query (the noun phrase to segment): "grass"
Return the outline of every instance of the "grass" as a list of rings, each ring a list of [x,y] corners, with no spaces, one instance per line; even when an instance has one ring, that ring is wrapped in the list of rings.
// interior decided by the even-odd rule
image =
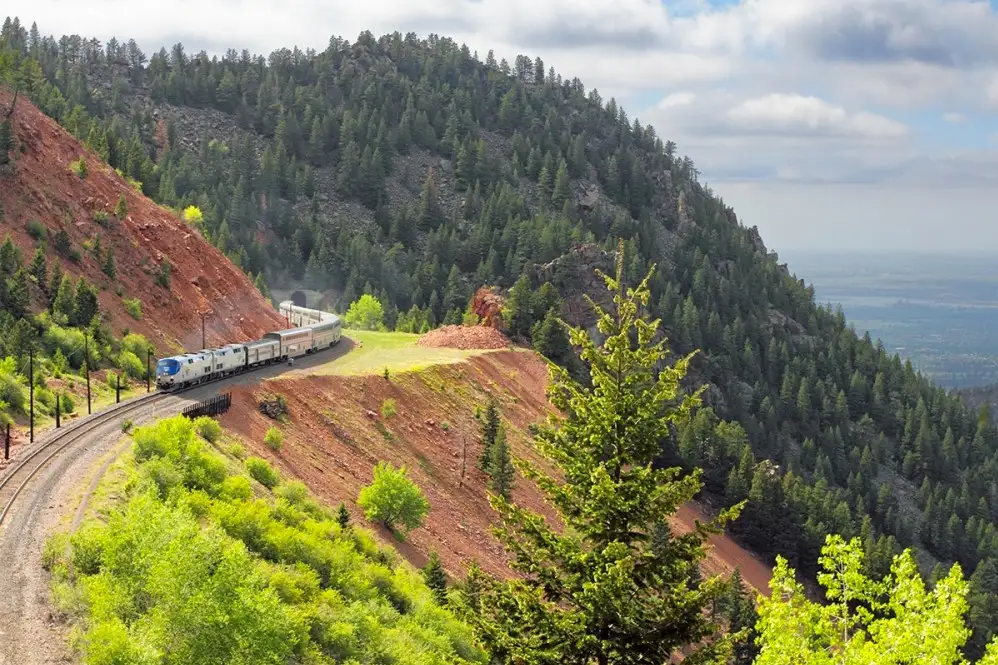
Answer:
[[[459,362],[469,357],[487,352],[486,350],[464,350],[444,348],[432,348],[416,346],[419,334],[395,332],[380,332],[357,330],[344,330],[344,336],[350,338],[356,345],[350,352],[339,358],[315,368],[311,373],[341,375],[383,374],[385,367],[389,369],[390,376],[397,372],[420,370],[433,365]]]

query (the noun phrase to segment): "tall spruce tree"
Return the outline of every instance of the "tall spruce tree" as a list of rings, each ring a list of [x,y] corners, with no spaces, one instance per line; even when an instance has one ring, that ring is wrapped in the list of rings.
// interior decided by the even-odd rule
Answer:
[[[447,603],[446,587],[446,575],[442,567],[438,554],[434,550],[430,554],[426,565],[422,571],[425,583],[431,590],[438,605],[443,606]]]
[[[491,491],[504,499],[508,500],[514,485],[515,471],[504,427],[500,424],[490,451],[488,463],[486,470],[489,476],[488,486]]]
[[[573,381],[563,369],[555,369],[552,401],[566,416],[557,426],[544,426],[535,438],[538,449],[556,465],[564,482],[547,475],[525,460],[516,460],[521,471],[538,484],[567,527],[560,534],[539,515],[495,495],[489,499],[501,517],[495,533],[513,557],[511,566],[526,577],[513,581],[483,579],[479,611],[466,614],[496,661],[538,664],[589,663],[608,665],[668,662],[679,649],[685,650],[685,662],[725,663],[739,635],[724,635],[718,622],[706,611],[726,593],[727,581],[715,576],[693,584],[687,571],[705,556],[704,539],[738,513],[742,504],[722,512],[721,517],[654,548],[650,541],[654,527],[695,495],[702,486],[698,471],[681,478],[679,469],[653,469],[662,441],[670,436],[670,427],[686,420],[700,393],[680,396],[680,385],[693,354],[657,371],[668,354],[664,340],[653,342],[659,324],[638,313],[649,299],[648,276],[634,289],[625,289],[622,280],[623,262],[618,259],[616,278],[601,274],[613,296],[615,311],[607,312],[594,303],[603,344],[599,345],[582,329],[572,328],[571,336],[589,367],[591,388]]]
[[[494,397],[490,397],[485,410],[480,417],[480,426],[482,449],[477,462],[477,467],[481,470],[487,472],[490,464],[492,448],[496,440],[501,423],[498,407]]]

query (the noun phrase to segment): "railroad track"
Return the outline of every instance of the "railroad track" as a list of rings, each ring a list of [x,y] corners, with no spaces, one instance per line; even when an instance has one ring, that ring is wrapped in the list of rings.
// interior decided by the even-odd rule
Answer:
[[[53,459],[80,437],[132,412],[165,400],[176,393],[157,393],[148,394],[120,403],[54,432],[47,440],[16,463],[0,481],[0,525],[2,525],[15,501],[35,476],[39,472]]]

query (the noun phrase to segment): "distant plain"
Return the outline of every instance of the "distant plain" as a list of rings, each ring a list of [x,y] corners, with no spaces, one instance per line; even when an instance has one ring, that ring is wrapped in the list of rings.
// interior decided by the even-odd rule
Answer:
[[[840,304],[849,322],[861,334],[868,330],[873,339],[881,339],[887,349],[911,360],[914,366],[948,389],[998,383],[998,254],[921,254],[901,253],[793,251],[780,251],[780,262],[786,262],[791,272],[815,288],[817,302]]]

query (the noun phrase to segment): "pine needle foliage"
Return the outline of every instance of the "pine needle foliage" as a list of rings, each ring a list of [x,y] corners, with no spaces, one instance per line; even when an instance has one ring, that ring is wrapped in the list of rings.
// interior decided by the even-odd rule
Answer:
[[[651,547],[652,530],[696,494],[702,485],[699,470],[682,478],[680,469],[655,469],[653,463],[672,428],[687,420],[701,393],[681,395],[680,385],[693,354],[665,366],[668,351],[664,339],[655,341],[659,324],[641,313],[649,298],[648,282],[654,267],[636,288],[623,288],[623,263],[619,259],[615,278],[598,272],[613,295],[614,311],[605,311],[591,300],[604,341],[600,346],[582,329],[570,328],[571,336],[590,372],[591,388],[576,382],[563,370],[555,367],[550,399],[565,416],[539,429],[534,445],[558,467],[563,483],[518,457],[514,462],[524,475],[536,482],[567,527],[560,533],[541,516],[496,495],[489,499],[501,518],[494,532],[512,556],[512,567],[526,576],[521,580],[503,581],[487,576],[476,577],[475,598],[461,601],[495,663],[624,665],[667,662],[681,648],[685,663],[725,663],[739,634],[725,636],[708,609],[724,595],[727,585],[721,577],[693,580],[688,571],[705,557],[704,540],[740,512],[741,503],[690,533],[669,538],[661,547]]]

